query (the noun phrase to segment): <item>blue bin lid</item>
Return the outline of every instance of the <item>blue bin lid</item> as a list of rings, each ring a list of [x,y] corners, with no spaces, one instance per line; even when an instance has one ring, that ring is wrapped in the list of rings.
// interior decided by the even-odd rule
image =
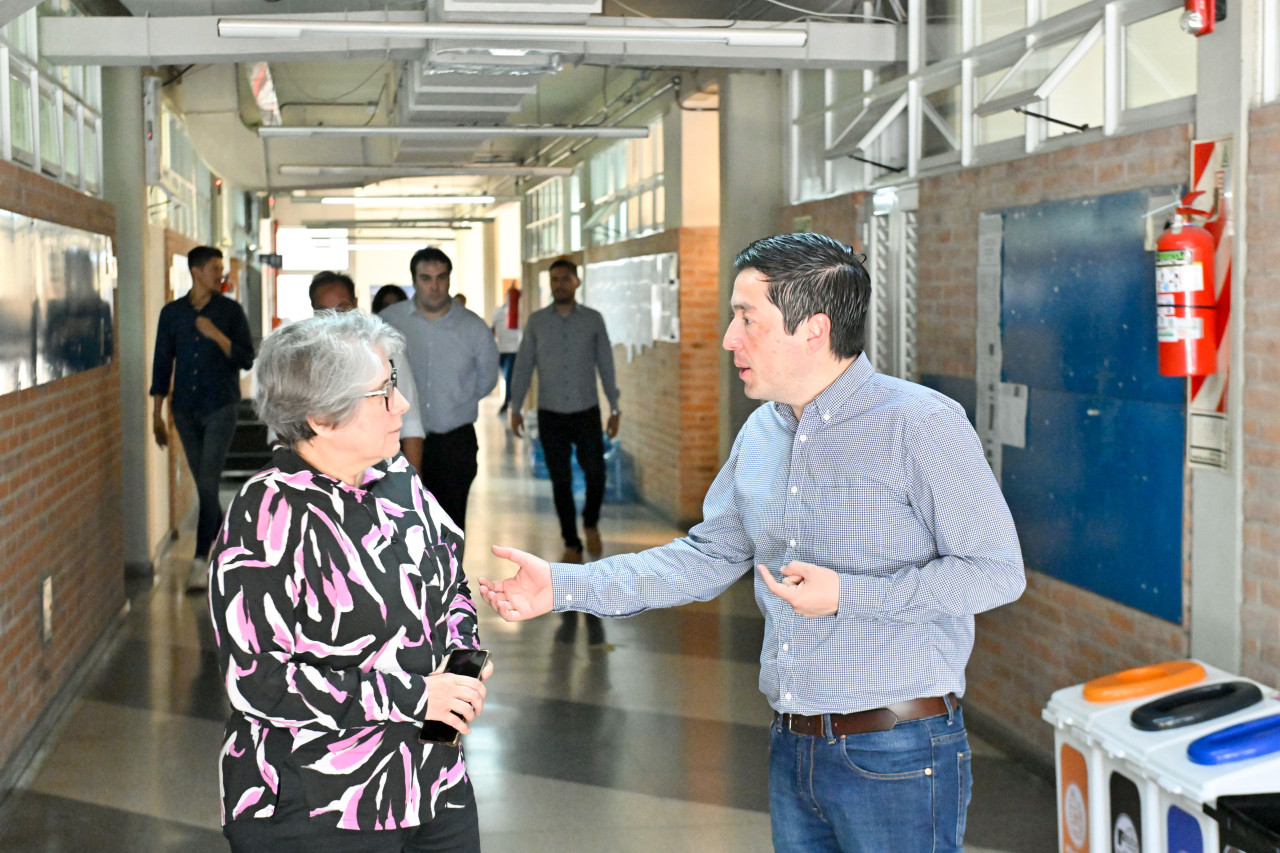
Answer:
[[[1280,751],[1280,713],[1235,725],[1204,736],[1192,742],[1187,748],[1188,758],[1195,764],[1210,766],[1226,764],[1264,756]]]

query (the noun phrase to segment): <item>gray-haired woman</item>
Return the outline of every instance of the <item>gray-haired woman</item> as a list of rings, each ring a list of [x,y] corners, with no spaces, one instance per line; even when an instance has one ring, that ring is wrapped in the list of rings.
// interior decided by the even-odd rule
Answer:
[[[328,312],[282,327],[266,338],[257,361],[255,403],[260,416],[282,441],[268,468],[248,480],[230,506],[213,554],[210,597],[221,670],[232,707],[221,753],[223,825],[233,851],[479,851],[474,795],[460,747],[419,743],[419,727],[427,719],[445,722],[464,733],[483,707],[488,667],[479,679],[438,672],[451,648],[478,648],[474,607],[458,558],[463,537],[398,452],[399,427],[408,404],[397,389],[393,359],[404,347],[400,334],[374,316]]]

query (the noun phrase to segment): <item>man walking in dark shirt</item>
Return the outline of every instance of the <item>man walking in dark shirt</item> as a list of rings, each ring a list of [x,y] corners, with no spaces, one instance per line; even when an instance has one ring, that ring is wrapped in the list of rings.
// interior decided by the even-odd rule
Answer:
[[[208,585],[208,555],[223,518],[218,493],[222,470],[234,434],[240,400],[240,371],[251,369],[254,356],[247,318],[238,303],[220,294],[224,277],[222,252],[214,247],[200,246],[187,253],[193,288],[188,294],[167,304],[161,311],[156,338],[150,394],[153,399],[153,433],[158,446],[167,447],[169,438],[163,415],[163,403],[172,388],[171,413],[195,481],[199,504],[195,555],[188,575],[187,592],[202,592]]]
[[[587,553],[598,559],[603,550],[597,523],[607,482],[596,376],[597,370],[612,411],[606,426],[610,439],[617,435],[620,417],[611,343],[601,313],[576,303],[575,296],[580,283],[575,263],[562,257],[550,266],[550,284],[554,304],[530,314],[516,359],[511,386],[511,427],[517,436],[522,434],[524,421],[521,409],[536,367],[539,376],[538,429],[553,489],[553,497],[565,546],[562,562],[582,563],[583,542],[578,536],[572,484],[571,455],[576,445],[578,461],[586,480],[583,521]],[[576,628],[576,612],[566,612],[557,639],[571,642]],[[604,642],[603,628],[597,617],[587,616],[589,641],[595,645]]]

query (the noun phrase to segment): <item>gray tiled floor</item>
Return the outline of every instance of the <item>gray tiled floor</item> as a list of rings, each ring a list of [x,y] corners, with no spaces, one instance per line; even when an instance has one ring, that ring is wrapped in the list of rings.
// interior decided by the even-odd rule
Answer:
[[[769,850],[764,738],[770,713],[755,684],[762,620],[744,583],[713,602],[611,622],[605,647],[554,643],[555,618],[510,626],[483,612],[481,629],[497,665],[485,714],[466,741],[487,853],[678,851],[750,853]],[[186,561],[176,556],[162,566],[154,587],[139,590],[125,630],[29,775],[32,782],[0,807],[0,851],[137,853],[225,851],[218,827],[216,756],[227,702],[218,682],[204,601],[181,593]],[[472,493],[467,570],[473,576],[506,572],[484,547],[496,541],[555,556],[560,546],[547,483],[531,479],[521,445],[502,430],[491,401],[486,401],[481,423],[481,474]],[[1055,848],[1052,786],[975,739],[974,798],[969,817],[968,850],[1041,853]],[[606,551],[632,550],[667,541],[678,533],[642,507],[605,507]],[[189,554],[189,540],[179,540],[174,555]]]

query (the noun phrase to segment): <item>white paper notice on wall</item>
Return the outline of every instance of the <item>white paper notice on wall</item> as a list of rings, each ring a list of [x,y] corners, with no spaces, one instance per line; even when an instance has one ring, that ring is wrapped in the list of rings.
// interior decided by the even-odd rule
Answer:
[[[1011,383],[1000,383],[994,431],[1001,444],[1024,449],[1026,445],[1026,427],[1028,407],[1028,389],[1026,385]]]

